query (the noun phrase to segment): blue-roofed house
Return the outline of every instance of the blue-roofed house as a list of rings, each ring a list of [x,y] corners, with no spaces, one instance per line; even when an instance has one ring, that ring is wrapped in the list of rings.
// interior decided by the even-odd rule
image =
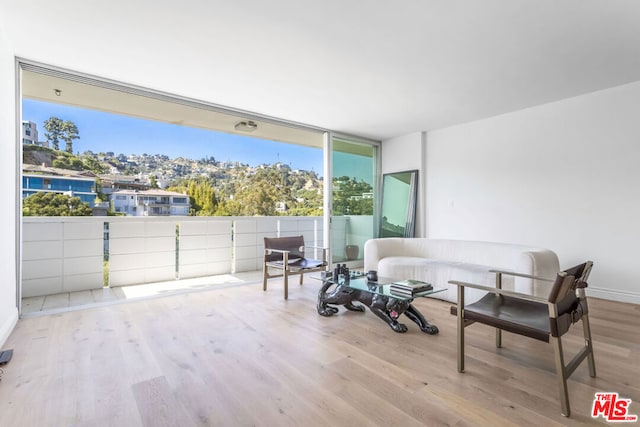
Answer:
[[[40,192],[51,192],[61,194],[66,194],[75,197],[79,197],[82,202],[86,202],[90,207],[94,206],[97,195],[96,188],[96,176],[92,173],[88,171],[77,171],[43,166],[24,164],[22,178],[22,197],[25,198],[33,194]]]

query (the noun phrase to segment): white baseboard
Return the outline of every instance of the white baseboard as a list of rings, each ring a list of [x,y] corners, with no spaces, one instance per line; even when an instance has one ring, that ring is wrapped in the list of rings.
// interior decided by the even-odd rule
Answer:
[[[4,344],[13,330],[18,320],[18,311],[15,307],[9,314],[2,324],[0,324],[0,350],[4,345]]]
[[[632,292],[598,288],[590,286],[586,288],[586,293],[588,297],[600,298],[603,299],[636,304],[640,304],[640,293],[636,292]]]

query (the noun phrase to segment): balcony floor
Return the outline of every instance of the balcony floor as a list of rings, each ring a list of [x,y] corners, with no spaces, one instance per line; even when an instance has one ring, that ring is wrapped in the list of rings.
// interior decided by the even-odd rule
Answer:
[[[23,298],[21,316],[26,317],[57,313],[79,309],[89,308],[112,304],[189,292],[214,288],[221,288],[253,284],[262,280],[262,271],[256,271],[244,272],[160,282],[116,287],[106,287],[102,289],[78,291],[42,296]]]

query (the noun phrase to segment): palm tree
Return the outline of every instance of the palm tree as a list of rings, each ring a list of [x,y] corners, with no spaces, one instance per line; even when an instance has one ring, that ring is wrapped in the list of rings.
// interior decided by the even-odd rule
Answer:
[[[69,153],[73,152],[72,144],[74,139],[79,139],[79,132],[77,126],[73,122],[69,121],[64,121],[62,124],[62,129],[63,133],[62,138],[66,143],[65,147],[65,151]]]
[[[44,122],[44,128],[48,131],[45,135],[48,142],[50,142],[54,150],[59,150],[59,140],[62,139],[64,133],[63,128],[64,122],[60,119],[54,116],[52,116]]]

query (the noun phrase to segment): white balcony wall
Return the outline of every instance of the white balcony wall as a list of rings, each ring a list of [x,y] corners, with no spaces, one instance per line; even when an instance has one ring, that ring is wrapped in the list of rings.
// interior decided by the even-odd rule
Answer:
[[[358,259],[363,259],[364,255],[363,251],[364,243],[374,235],[374,220],[372,215],[356,215],[352,216],[348,216],[348,220],[345,235],[346,240],[344,245],[356,245],[359,249]]]
[[[23,219],[22,295],[26,297],[100,288],[103,286],[103,228],[104,218],[82,217],[63,217],[33,218],[27,217]]]
[[[239,218],[234,221],[233,259],[234,258],[233,272],[254,271],[260,268],[258,256],[260,241],[258,237],[258,227],[259,217],[247,217],[245,218]],[[274,223],[269,220],[266,224],[262,224],[265,235],[276,235],[276,230],[271,229]]]
[[[45,217],[24,217],[23,222],[23,296],[28,297],[102,288],[104,279],[104,222],[109,223],[109,253],[108,274],[110,286],[121,286],[245,271],[261,270],[264,250],[264,237],[303,235],[308,248],[307,256],[320,257],[322,252],[311,247],[323,247],[322,217]]]
[[[358,259],[364,259],[363,249],[365,241],[369,239],[374,235],[374,219],[372,215],[345,215],[343,216],[336,216],[332,217],[333,237],[332,256],[334,262],[343,262],[348,260],[346,252],[346,246],[351,245],[356,245],[359,249]]]
[[[109,286],[121,286],[171,280],[176,278],[176,229],[178,221],[170,217],[110,217],[109,224]]]
[[[306,256],[317,259],[322,258],[322,248],[325,247],[323,240],[323,223],[321,217],[283,217],[279,219],[279,232],[278,236],[283,237],[298,235],[303,235],[306,247]],[[262,243],[262,250],[264,245]]]
[[[188,278],[229,273],[232,268],[232,239],[233,221],[228,218],[214,218],[190,217],[179,219],[179,234],[180,234],[178,259],[179,263],[179,278]]]
[[[333,262],[341,262],[346,260],[346,254],[345,249],[347,244],[347,234],[349,227],[350,216],[333,216],[331,220],[332,232],[332,248],[331,250]]]

